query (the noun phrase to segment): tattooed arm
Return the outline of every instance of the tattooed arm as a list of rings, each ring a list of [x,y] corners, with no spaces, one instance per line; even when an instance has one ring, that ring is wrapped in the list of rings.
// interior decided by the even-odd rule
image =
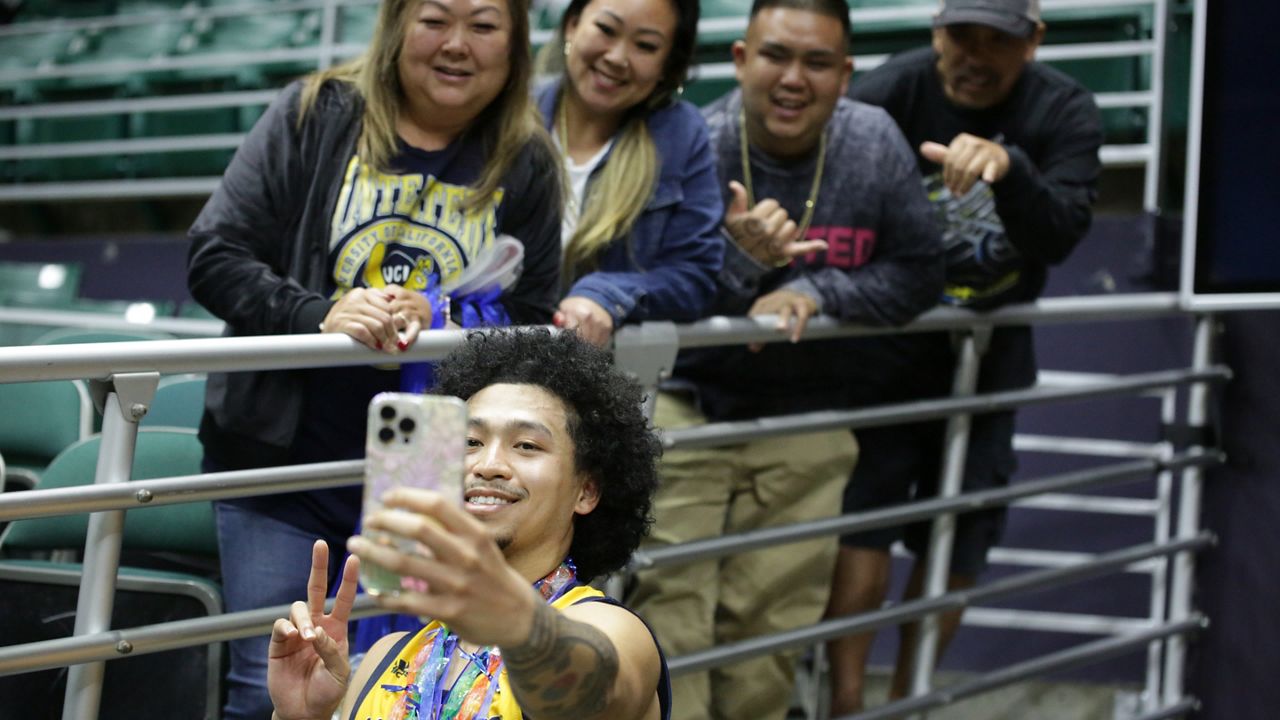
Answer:
[[[634,718],[638,720],[658,717],[657,687],[661,664],[651,634],[638,618],[622,608],[602,603],[583,603],[559,612],[539,603],[534,610],[529,635],[523,643],[502,649],[510,681],[521,708],[527,715],[537,718]]]
[[[557,613],[530,586],[554,567],[557,561],[545,559],[522,574],[510,565],[487,528],[454,501],[432,491],[398,487],[382,497],[386,510],[366,517],[365,529],[383,531],[419,542],[430,552],[407,554],[359,536],[351,538],[347,547],[363,561],[421,581],[420,588],[377,597],[378,604],[389,610],[441,620],[465,642],[501,648],[511,685],[523,712],[540,720],[592,719],[653,720],[658,719],[657,690],[661,664],[655,642],[643,622],[624,608],[598,602],[581,603]]]

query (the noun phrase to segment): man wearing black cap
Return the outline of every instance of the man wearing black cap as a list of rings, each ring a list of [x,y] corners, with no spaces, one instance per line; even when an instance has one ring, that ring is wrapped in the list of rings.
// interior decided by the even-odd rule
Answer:
[[[1045,32],[1037,0],[944,0],[934,22],[932,47],[902,53],[852,83],[850,97],[886,108],[916,150],[928,193],[943,224],[947,263],[944,304],[982,310],[1036,299],[1043,288],[1048,266],[1063,261],[1088,230],[1100,166],[1101,122],[1092,94],[1066,75],[1032,60]],[[944,424],[934,423],[859,430],[862,455],[845,493],[844,512],[861,511],[935,493],[940,470]],[[955,358],[947,334],[930,334],[867,340],[870,361],[862,363],[852,403],[867,404],[949,395]],[[844,536],[827,616],[841,616],[878,608],[886,597],[890,569],[889,548],[899,538],[920,558],[928,549],[929,523]],[[974,416],[964,475],[965,491],[1006,484],[1015,467],[1012,411]],[[993,333],[983,361],[977,390],[987,392],[1023,387],[1035,382],[1036,369],[1030,328],[1004,326]],[[952,589],[970,586],[985,568],[988,549],[997,542],[1005,521],[1002,509],[959,515],[949,582]],[[867,633],[830,644],[834,716],[862,708],[862,681],[873,636]],[[909,687],[915,625],[904,625],[892,695],[903,696]],[[942,617],[939,657],[960,622],[958,610]],[[923,563],[917,563],[907,588],[908,595],[920,593]]]

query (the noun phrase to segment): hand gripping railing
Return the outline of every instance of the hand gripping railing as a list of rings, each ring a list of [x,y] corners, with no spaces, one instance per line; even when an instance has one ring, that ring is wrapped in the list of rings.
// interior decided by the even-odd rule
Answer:
[[[359,461],[121,483],[127,476],[137,420],[146,412],[158,373],[253,370],[364,364],[389,360],[338,334],[164,341],[75,346],[0,349],[0,382],[91,378],[105,414],[103,450],[95,486],[0,495],[0,520],[77,512],[93,512],[87,558],[79,611],[84,617],[74,637],[0,649],[0,675],[76,662],[64,717],[93,717],[101,682],[100,660],[240,637],[267,631],[281,607],[126,630],[107,629],[123,511],[136,507],[352,484],[360,479]],[[666,433],[668,447],[723,444],[825,428],[854,427],[946,417],[966,417],[969,413],[1189,384],[1195,389],[1228,376],[1226,369],[1209,365],[1206,317],[1198,325],[1196,366],[1062,388],[1043,388],[915,402],[902,405],[715,424]],[[923,503],[639,553],[637,565],[673,564],[754,547],[950,514],[1008,502],[1030,495],[1176,469],[1197,482],[1199,467],[1218,461],[1217,453],[1195,450],[1174,457],[1137,461],[965,495],[948,492]],[[972,338],[970,328],[1008,324],[1067,322],[1171,316],[1178,311],[1175,295],[1154,295],[1046,300],[978,316],[955,310],[933,310],[904,330],[856,327],[819,318],[810,326],[809,339],[948,329]],[[1050,568],[960,593],[933,592],[900,607],[901,617],[922,617],[988,597],[984,592],[1012,592],[1038,580],[1050,582],[1175,553],[1174,608],[1166,634],[1178,634],[1195,625],[1188,598],[1191,552],[1209,540],[1194,526],[1195,509],[1184,504],[1176,540],[1099,556],[1079,567]],[[617,361],[652,388],[670,370],[677,348],[781,340],[770,319],[714,318],[689,325],[658,323],[620,330],[616,338]],[[717,649],[673,660],[673,670],[680,673],[734,654],[773,652],[788,635],[752,640],[755,645]],[[394,359],[401,361],[437,359],[463,340],[459,330],[425,333],[412,350]],[[865,630],[871,614],[817,626],[812,632]],[[926,681],[917,684],[914,703],[947,697],[927,689],[928,665],[919,664]],[[1182,646],[1171,644],[1165,677],[1181,673]],[[1166,710],[1184,702],[1179,685],[1166,684]],[[952,445],[965,444],[961,426],[949,434]],[[961,364],[963,376],[977,373],[976,361]],[[1165,635],[1156,635],[1123,638],[1138,644]],[[1205,394],[1197,389],[1191,402],[1204,404]],[[376,613],[362,600],[362,612]]]

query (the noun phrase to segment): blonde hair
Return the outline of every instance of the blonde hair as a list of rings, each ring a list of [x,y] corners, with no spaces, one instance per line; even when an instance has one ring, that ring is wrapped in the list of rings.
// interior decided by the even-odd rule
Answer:
[[[390,164],[399,151],[396,124],[404,98],[399,76],[399,59],[411,13],[417,10],[423,0],[385,0],[381,4],[372,39],[362,55],[351,61],[307,76],[302,92],[298,121],[299,127],[315,103],[324,84],[332,80],[350,85],[364,101],[361,132],[358,141],[358,153],[366,163],[383,172],[391,171]],[[468,210],[480,206],[491,198],[518,155],[531,140],[541,142],[550,151],[550,141],[541,125],[536,107],[529,97],[532,68],[528,18],[528,0],[506,0],[511,21],[509,73],[506,83],[495,99],[474,119],[467,133],[478,133],[485,153],[485,165],[466,202]]]
[[[640,112],[630,111],[616,134],[610,157],[590,186],[582,202],[582,211],[574,232],[564,249],[564,278],[569,280],[594,269],[598,255],[616,239],[626,236],[647,206],[655,189],[659,164],[656,146],[646,123],[647,110],[642,103]],[[540,51],[538,59],[539,73],[563,72],[563,30]],[[564,76],[556,104],[557,113],[563,112],[564,95],[567,91],[568,78]],[[561,138],[563,152],[567,154],[567,138]],[[551,119],[557,128],[560,121],[558,115]],[[561,195],[568,198],[571,192],[566,187]]]

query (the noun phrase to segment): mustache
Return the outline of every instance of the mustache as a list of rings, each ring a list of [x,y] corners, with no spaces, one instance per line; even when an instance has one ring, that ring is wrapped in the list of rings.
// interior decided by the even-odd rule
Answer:
[[[518,499],[526,499],[529,493],[524,489],[506,482],[496,481],[477,481],[465,483],[464,494],[473,490],[486,490],[509,496]]]
[[[958,81],[975,81],[981,83],[995,83],[998,79],[998,75],[992,70],[984,68],[962,68],[957,71],[955,76]]]

